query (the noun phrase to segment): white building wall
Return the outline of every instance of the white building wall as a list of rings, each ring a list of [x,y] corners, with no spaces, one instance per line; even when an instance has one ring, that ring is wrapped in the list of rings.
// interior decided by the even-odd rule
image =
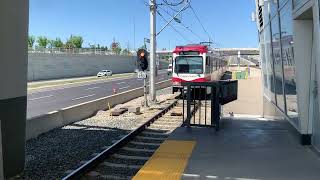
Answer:
[[[308,132],[309,112],[309,103],[310,95],[309,93],[311,84],[310,79],[311,73],[311,61],[312,55],[311,57],[312,47],[312,36],[305,36],[308,34],[312,34],[313,29],[312,28],[312,20],[294,20],[294,47],[295,49],[294,54],[296,65],[297,90],[298,98],[299,115],[299,119],[298,130],[302,133],[306,134]]]

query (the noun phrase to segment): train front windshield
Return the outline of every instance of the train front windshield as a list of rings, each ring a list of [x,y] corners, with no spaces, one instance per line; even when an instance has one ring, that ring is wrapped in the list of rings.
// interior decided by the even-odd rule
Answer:
[[[175,60],[175,73],[179,73],[196,74],[202,74],[203,72],[203,57],[199,56],[177,56]]]

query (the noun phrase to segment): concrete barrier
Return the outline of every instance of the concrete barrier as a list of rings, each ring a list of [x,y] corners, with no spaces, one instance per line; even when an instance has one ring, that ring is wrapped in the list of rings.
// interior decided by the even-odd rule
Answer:
[[[133,72],[136,68],[135,64],[136,58],[135,56],[103,55],[76,54],[53,54],[33,53],[28,54],[28,81],[47,80],[65,78],[70,78],[90,76],[94,76],[101,70],[105,69],[112,70],[114,74],[124,73],[128,73]],[[160,69],[167,69],[169,62],[167,61],[160,60]]]
[[[27,120],[26,125],[26,139],[28,140],[36,137],[41,134],[49,131],[53,129],[61,127],[84,119],[91,117],[96,114],[100,110],[106,110],[108,106],[108,102],[112,106],[126,102],[143,95],[143,87],[141,87],[121,93],[106,97],[69,107],[43,115],[31,118]],[[157,83],[157,89],[162,89],[171,86],[171,82],[172,81],[168,80]]]

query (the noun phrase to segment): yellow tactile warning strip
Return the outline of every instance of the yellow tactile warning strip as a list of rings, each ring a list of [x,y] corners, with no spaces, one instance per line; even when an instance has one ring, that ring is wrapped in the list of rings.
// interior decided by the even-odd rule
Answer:
[[[156,151],[146,163],[138,172],[133,178],[133,180],[148,180],[159,179],[172,180],[176,180],[180,179],[183,172],[187,164],[189,158],[191,154],[196,143],[195,141],[185,141],[167,140],[160,145],[160,146]]]

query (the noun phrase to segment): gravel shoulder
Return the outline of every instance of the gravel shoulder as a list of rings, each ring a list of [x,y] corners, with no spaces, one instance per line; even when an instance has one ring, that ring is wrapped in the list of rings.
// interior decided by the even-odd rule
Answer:
[[[110,116],[110,111],[99,111],[96,116],[59,128],[55,129],[36,138],[26,142],[26,167],[23,173],[14,179],[30,179],[34,180],[41,179],[58,179],[66,175],[66,172],[74,169],[80,166],[82,162],[88,160],[93,157],[95,153],[101,152],[104,147],[112,145],[112,141],[117,140],[148,120],[152,116],[159,112],[163,108],[173,101],[175,96],[171,93],[171,88],[168,88],[157,91],[157,99],[161,103],[151,108],[141,108],[142,114],[138,115],[130,113],[125,113],[117,117]],[[143,96],[125,103],[117,106],[111,109],[132,106],[140,106],[143,99]]]

